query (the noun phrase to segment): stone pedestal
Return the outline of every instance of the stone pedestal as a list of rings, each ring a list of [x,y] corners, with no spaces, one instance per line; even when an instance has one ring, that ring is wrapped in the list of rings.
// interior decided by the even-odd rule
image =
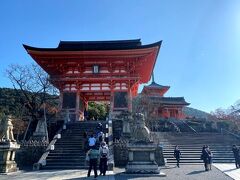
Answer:
[[[158,146],[152,143],[140,142],[134,142],[136,143],[131,143],[128,145],[128,149],[129,157],[128,163],[126,167],[126,173],[148,174],[159,174],[160,172],[160,170],[155,160],[155,151],[157,147]]]
[[[20,145],[15,142],[0,142],[0,173],[7,173],[14,172],[18,170],[17,165],[15,161],[15,156],[16,150],[20,148]]]

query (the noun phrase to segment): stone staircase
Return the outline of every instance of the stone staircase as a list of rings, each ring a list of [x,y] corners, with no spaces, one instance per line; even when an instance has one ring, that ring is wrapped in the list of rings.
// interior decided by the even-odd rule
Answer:
[[[177,162],[173,156],[175,145],[178,145],[181,151],[182,155],[180,162],[183,164],[196,164],[203,163],[200,158],[203,145],[208,145],[213,153],[213,163],[233,163],[234,159],[233,154],[231,149],[233,144],[239,144],[239,140],[230,135],[217,133],[155,133],[155,139],[160,139],[160,142],[163,146],[163,154],[166,159],[168,164],[174,164]]]
[[[50,152],[46,160],[46,166],[43,167],[43,169],[81,169],[86,168],[85,162],[84,141],[85,143],[84,135],[84,131],[88,132],[89,136],[92,132],[95,132],[97,125],[99,122],[97,121],[88,121],[86,122],[79,122],[71,123],[67,125],[67,129],[63,131],[61,135],[61,139],[60,139],[56,141],[54,150]],[[106,127],[106,123],[101,122],[102,123],[104,127]],[[104,128],[104,133],[106,132],[106,129]]]

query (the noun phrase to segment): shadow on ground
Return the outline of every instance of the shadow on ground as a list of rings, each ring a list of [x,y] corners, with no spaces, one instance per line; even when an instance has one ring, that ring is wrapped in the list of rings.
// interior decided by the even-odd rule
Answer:
[[[206,172],[205,170],[200,170],[198,171],[194,171],[187,174],[188,175],[194,175]]]

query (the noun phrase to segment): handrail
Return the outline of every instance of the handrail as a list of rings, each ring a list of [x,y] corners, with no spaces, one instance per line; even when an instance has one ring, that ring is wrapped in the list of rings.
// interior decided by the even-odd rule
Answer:
[[[240,136],[229,131],[222,128],[221,129],[221,133],[223,133],[223,131],[224,131],[229,134],[235,137],[236,138],[240,139]]]
[[[57,132],[53,139],[49,144],[45,151],[41,157],[38,162],[33,164],[33,170],[39,170],[41,167],[46,165],[46,159],[49,153],[50,153],[51,147],[51,146],[55,144],[58,138],[58,134],[61,134],[62,130],[62,128],[60,128]]]
[[[175,124],[177,123],[174,123],[170,118],[170,121],[169,121],[174,127],[175,128],[176,128],[178,133],[182,133],[181,132],[180,128]]]
[[[191,126],[186,122],[184,120],[180,119],[183,123],[189,127],[194,133],[197,133],[197,131]]]
[[[109,170],[113,170],[114,166],[114,161],[113,146],[114,148],[113,139],[113,126],[112,117],[110,113],[108,120],[107,119],[108,129],[108,139],[109,155],[108,166]]]

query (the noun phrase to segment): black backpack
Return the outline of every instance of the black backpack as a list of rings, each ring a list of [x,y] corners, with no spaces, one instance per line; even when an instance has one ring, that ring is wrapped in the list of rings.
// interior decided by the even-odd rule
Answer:
[[[101,157],[103,158],[107,158],[108,152],[107,147],[102,147]]]

